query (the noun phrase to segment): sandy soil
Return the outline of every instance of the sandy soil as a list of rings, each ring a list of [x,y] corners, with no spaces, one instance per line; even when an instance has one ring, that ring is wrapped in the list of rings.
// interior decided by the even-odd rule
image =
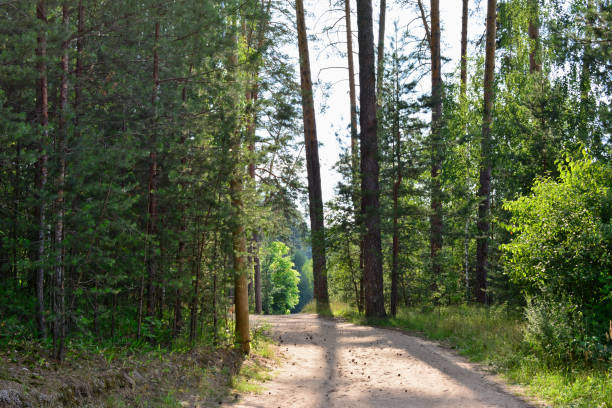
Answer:
[[[530,407],[528,403],[510,393],[508,388],[497,379],[487,374],[477,366],[432,342],[397,331],[355,325],[329,319],[320,319],[310,313],[298,315],[251,317],[252,324],[257,325],[268,322],[284,356],[283,364],[272,373],[274,379],[263,384],[263,394],[242,395],[237,402],[223,406],[237,408],[327,408],[374,407],[378,408],[411,407],[464,407],[469,408],[492,407]]]

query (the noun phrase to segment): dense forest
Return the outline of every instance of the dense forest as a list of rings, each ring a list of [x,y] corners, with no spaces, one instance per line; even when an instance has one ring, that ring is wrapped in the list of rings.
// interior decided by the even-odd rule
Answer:
[[[463,14],[441,24],[439,0],[382,1],[325,1],[332,24],[316,32],[308,25],[311,2],[270,0],[129,0],[7,0],[0,3],[0,343],[37,339],[60,362],[73,342],[88,340],[122,345],[235,344],[247,355],[250,347],[249,314],[299,312],[312,298],[318,314],[329,315],[332,302],[344,302],[369,318],[395,316],[401,308],[472,304],[501,305],[526,317],[526,337],[533,348],[553,360],[609,362],[612,345],[612,186],[610,100],[612,81],[611,40],[612,6],[608,0],[462,0]],[[334,169],[342,175],[333,199],[324,203],[321,182],[329,170],[320,166],[316,98],[322,97],[312,71],[309,47],[326,47],[331,34],[343,39],[332,48],[344,62],[340,80],[349,82],[345,105],[331,107],[349,119],[338,136],[346,147]],[[454,42],[461,50],[460,61],[448,60],[445,47]],[[445,37],[444,25],[461,25],[461,38]],[[391,5],[411,18],[405,22],[387,13]]]

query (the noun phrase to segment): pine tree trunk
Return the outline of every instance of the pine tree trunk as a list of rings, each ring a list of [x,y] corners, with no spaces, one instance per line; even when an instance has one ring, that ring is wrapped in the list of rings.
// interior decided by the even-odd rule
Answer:
[[[243,189],[241,173],[236,171],[233,174],[239,174],[230,181],[230,187],[235,220],[232,230],[233,252],[233,261],[235,277],[234,282],[235,304],[236,332],[236,339],[241,351],[247,355],[250,351],[248,300],[248,268],[246,256],[247,248],[245,232],[244,226],[241,220],[243,211],[243,203],[242,199]],[[239,145],[234,147],[239,149]]]
[[[540,49],[539,26],[539,0],[529,0],[530,11],[530,15],[528,29],[528,34],[531,41],[532,42],[529,56],[530,66],[530,73],[541,72],[542,67],[540,60]]]
[[[386,0],[380,0],[379,27],[378,37],[377,56],[377,75],[376,73],[377,86],[376,90],[377,94],[377,106],[379,110],[382,105],[383,89],[384,65],[385,23],[386,17]]]
[[[400,241],[399,220],[399,192],[402,182],[401,141],[399,113],[399,107],[400,101],[399,92],[399,68],[396,63],[395,70],[395,107],[393,128],[394,138],[394,168],[396,177],[393,188],[393,233],[392,256],[391,290],[390,303],[390,311],[392,316],[395,317],[397,312],[398,292],[399,266]]]
[[[311,234],[313,262],[314,294],[318,313],[329,313],[329,305],[325,251],[325,238],[323,208],[316,125],[310,65],[303,4],[303,0],[296,0],[296,6],[299,54],[300,58],[300,72],[304,129],[309,198],[309,207],[311,226]]]
[[[468,34],[468,22],[469,0],[463,0],[462,9],[462,19],[461,42],[461,50],[460,73],[460,90],[461,98],[465,100],[467,88],[467,56]]]
[[[236,117],[236,128],[232,130],[231,141],[231,155],[234,167],[230,185],[231,206],[233,211],[233,222],[231,230],[233,250],[232,250],[234,274],[235,328],[236,342],[243,354],[248,354],[250,350],[249,315],[247,250],[246,236],[243,220],[244,213],[243,188],[244,169],[241,163],[240,153],[242,148],[241,134],[238,121]],[[237,50],[234,50],[230,57],[230,68],[237,77],[238,63]],[[234,109],[239,109],[237,103]],[[236,40],[236,48],[239,42]]]
[[[351,198],[353,206],[353,212],[354,218],[359,224],[360,212],[359,191],[360,187],[359,158],[359,140],[357,126],[357,106],[356,95],[355,72],[353,49],[353,35],[351,21],[350,0],[344,0],[347,43],[347,54],[349,78],[350,118],[351,144]],[[360,314],[363,308],[362,284],[363,280],[363,233],[359,231],[358,240],[359,238],[359,284],[360,288],[357,303]]]
[[[251,240],[251,256],[253,264],[253,268],[255,311],[256,314],[262,314],[261,280],[260,262],[259,253],[260,239],[258,231],[254,231]],[[251,104],[253,108],[253,114],[250,120],[248,132],[249,136],[249,150],[252,156],[248,171],[251,178],[255,184],[255,163],[254,161],[256,121],[257,117],[256,104],[259,94],[258,90],[259,86],[256,79],[252,85],[253,89],[247,94],[251,96]],[[261,1],[263,21],[260,22],[257,39],[257,50],[261,50],[263,46],[268,25],[267,18],[270,14],[271,0],[267,0],[267,2]],[[259,72],[254,76],[258,76]]]
[[[64,196],[66,133],[66,122],[68,103],[68,77],[69,73],[68,58],[68,40],[64,40],[62,44],[63,53],[61,57],[61,65],[62,69],[60,89],[60,105],[59,126],[56,146],[58,161],[57,196],[56,205],[57,211],[56,215],[55,236],[55,243],[57,252],[56,256],[55,279],[55,308],[54,338],[56,342],[55,356],[57,360],[62,361],[64,357],[65,317],[65,303],[64,250],[63,246],[64,226]],[[68,4],[65,0],[62,7],[62,22],[65,30],[67,31],[69,27],[69,9]]]
[[[158,162],[156,148],[156,143],[157,107],[159,95],[159,60],[158,47],[160,32],[160,23],[156,21],[155,26],[153,53],[153,89],[151,102],[153,110],[153,136],[151,142],[151,151],[149,157],[148,211],[147,236],[149,243],[148,247],[149,251],[147,267],[147,315],[152,316],[154,312],[154,282],[157,272],[157,258],[155,248],[155,244],[157,232],[157,192]]]
[[[38,72],[37,107],[36,105],[38,119],[42,129],[42,136],[40,144],[40,154],[37,164],[37,176],[36,185],[39,202],[37,210],[38,237],[37,256],[36,290],[37,298],[37,317],[36,317],[40,338],[46,338],[46,326],[44,314],[44,292],[45,250],[46,221],[45,218],[45,201],[44,192],[47,182],[48,171],[47,167],[48,161],[48,157],[45,146],[48,141],[48,89],[46,59],[47,47],[46,26],[47,22],[46,15],[46,7],[45,0],[39,0],[36,7],[37,20],[40,20],[42,28],[38,34],[37,41],[36,55],[38,60],[37,66]]]
[[[261,283],[260,263],[259,254],[259,235],[257,231],[253,231],[249,248],[249,257],[253,266],[253,286],[254,292],[255,314],[262,314]],[[250,118],[247,131],[249,142],[249,151],[251,156],[248,168],[248,174],[254,184],[256,183],[255,162],[255,148],[256,116],[255,107],[258,97],[258,87],[255,83],[252,90],[247,93],[247,105],[251,106],[252,110],[252,114]]]
[[[255,245],[253,261],[254,273],[255,307],[255,314],[262,314],[262,296],[261,273],[261,268],[259,254],[259,235],[256,231],[254,238],[254,245]]]
[[[349,77],[350,116],[351,136],[351,156],[353,191],[353,201],[355,214],[359,213],[359,206],[357,194],[358,186],[359,155],[358,148],[357,117],[356,87],[355,80],[355,73],[353,51],[353,37],[351,23],[350,0],[345,0],[345,12],[347,43],[347,53]]]
[[[493,104],[496,34],[496,0],[488,0],[486,27],[486,47],[484,81],[484,102],[481,147],[480,184],[478,195],[480,199],[478,210],[478,221],[477,225],[479,233],[477,241],[476,278],[477,282],[476,297],[479,302],[484,304],[488,303],[487,290],[488,256],[488,250],[490,227],[490,202],[492,167],[491,152],[491,128]]]
[[[193,254],[195,261],[192,266],[195,270],[195,279],[193,282],[193,291],[190,304],[190,329],[189,336],[191,344],[194,344],[197,333],[197,327],[198,315],[197,311],[200,294],[199,293],[201,274],[201,260],[203,248],[203,240],[199,231],[196,231],[194,241],[198,243],[194,253],[197,249],[197,253]]]
[[[386,314],[384,306],[382,269],[381,232],[379,205],[379,173],[376,105],[372,10],[371,0],[357,0],[357,22],[358,28],[360,95],[361,161],[362,182],[361,186],[362,214],[365,226],[364,247],[364,273],[365,313],[367,317],[384,317]]]
[[[431,39],[430,48],[431,52],[432,98],[431,162],[431,204],[430,227],[430,247],[432,270],[433,274],[432,281],[432,289],[437,290],[437,281],[440,277],[441,271],[441,266],[439,256],[439,252],[442,247],[442,233],[443,223],[442,216],[441,185],[439,177],[442,163],[442,143],[440,130],[441,126],[442,108],[442,89],[440,43],[440,21],[439,0],[431,0]]]
[[[185,266],[185,235],[187,227],[185,219],[183,217],[180,222],[176,262],[177,262],[177,282],[179,282],[175,292],[174,318],[173,325],[173,337],[175,338],[181,333],[183,321],[182,312],[183,306],[182,297],[183,293],[181,285],[181,281],[183,277]],[[187,162],[186,154],[183,150],[180,161],[181,165],[181,172],[185,171]],[[187,88],[185,84],[182,89],[181,96],[183,106],[186,106],[187,98]],[[188,132],[187,130],[183,130],[180,139],[180,145],[184,148]],[[179,178],[179,185],[182,192],[186,191],[186,185],[184,177]],[[184,202],[181,202],[180,207],[181,214],[186,214],[186,206]],[[191,74],[194,68],[190,65],[189,72]]]
[[[462,104],[467,104],[467,56],[468,34],[468,22],[469,0],[463,0],[462,11],[461,51],[460,72],[460,100]],[[468,201],[468,211],[466,211],[466,216],[464,228],[464,270],[466,295],[469,299],[469,240],[470,242],[469,230],[471,207]],[[469,169],[466,173],[466,186],[469,192],[469,184],[470,180]],[[468,139],[467,151],[469,163],[470,151],[470,143]],[[467,125],[464,130],[467,134]]]
[[[74,114],[75,136],[77,138],[80,134],[79,127],[80,105],[82,101],[82,77],[83,71],[84,37],[85,25],[84,18],[84,9],[83,0],[79,0],[77,8],[77,34],[76,47],[77,51],[76,55],[75,72],[74,95]]]

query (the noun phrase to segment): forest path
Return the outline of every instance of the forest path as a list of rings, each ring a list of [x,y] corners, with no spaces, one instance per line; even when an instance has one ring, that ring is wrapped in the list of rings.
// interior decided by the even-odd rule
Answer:
[[[509,392],[508,387],[456,354],[432,342],[397,331],[356,325],[336,320],[319,318],[312,313],[280,316],[251,316],[251,322],[254,326],[269,323],[275,340],[280,343],[280,349],[286,357],[282,365],[272,373],[273,379],[263,384],[263,393],[243,395],[237,402],[224,406],[238,408],[327,408],[374,407],[378,408],[411,407],[464,407],[468,408],[493,407],[529,407],[527,403]]]

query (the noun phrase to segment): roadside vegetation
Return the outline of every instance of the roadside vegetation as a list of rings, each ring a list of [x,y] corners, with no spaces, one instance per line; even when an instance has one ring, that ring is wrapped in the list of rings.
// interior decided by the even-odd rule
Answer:
[[[3,392],[0,402],[10,407],[79,407],[90,406],[114,408],[123,407],[156,407],[163,408],[204,405],[209,406],[237,399],[240,392],[260,392],[260,384],[268,379],[271,367],[279,362],[265,327],[252,331],[252,354],[245,356],[228,343],[214,347],[203,345],[192,347],[186,343],[179,343],[166,347],[145,344],[131,345],[124,344],[71,342],[67,346],[67,353],[61,365],[44,351],[47,347],[36,342],[25,342],[21,340],[4,340],[0,349],[0,382]]]

